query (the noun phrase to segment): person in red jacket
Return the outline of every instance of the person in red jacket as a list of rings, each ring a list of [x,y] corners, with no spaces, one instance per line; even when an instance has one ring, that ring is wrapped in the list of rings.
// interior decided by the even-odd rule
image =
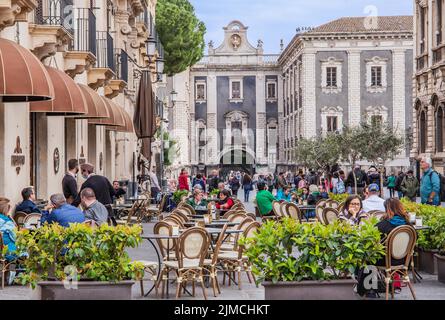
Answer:
[[[189,182],[188,180],[189,178],[188,174],[186,169],[182,169],[181,172],[181,173],[178,179],[178,189],[181,190],[185,190],[190,191]]]
[[[220,200],[217,204],[216,202],[216,208],[219,209],[226,211],[230,209],[234,204],[234,202],[232,198],[230,198],[228,190],[222,190],[219,195]]]

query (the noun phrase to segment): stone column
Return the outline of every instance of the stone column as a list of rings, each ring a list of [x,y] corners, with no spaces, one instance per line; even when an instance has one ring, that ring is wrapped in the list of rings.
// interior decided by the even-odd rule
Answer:
[[[256,76],[256,151],[255,149],[256,156],[256,160],[258,164],[263,164],[268,163],[264,156],[266,151],[266,143],[265,139],[266,135],[266,105],[265,101],[266,97],[265,86],[265,76],[262,74]]]
[[[361,75],[360,68],[361,64],[360,53],[359,51],[348,51],[348,115],[348,121],[347,125],[352,126],[360,124],[361,118]]]
[[[406,116],[405,107],[405,82],[406,78],[405,71],[405,49],[394,49],[393,52],[393,127],[398,129],[399,134],[404,135],[406,127],[405,120]]]
[[[284,127],[284,108],[283,104],[284,100],[283,87],[283,83],[284,79],[282,75],[278,76],[278,96],[278,128],[277,132],[278,140],[279,147],[278,145],[278,157],[277,162],[282,160],[284,157],[284,137],[283,133]]]
[[[315,71],[316,53],[308,52],[303,55],[303,120],[303,136],[307,138],[312,137],[316,135],[316,119],[315,115],[316,105],[316,69]]]
[[[218,154],[220,150],[218,148],[218,142],[217,117],[217,78],[215,74],[211,73],[208,77],[207,90],[207,135],[208,139],[207,146],[207,155],[209,163],[215,165],[219,163]]]

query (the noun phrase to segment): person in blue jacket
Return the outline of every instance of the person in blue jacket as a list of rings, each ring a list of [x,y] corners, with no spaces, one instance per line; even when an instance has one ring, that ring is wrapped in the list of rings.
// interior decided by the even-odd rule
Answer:
[[[64,227],[68,227],[72,223],[84,223],[85,219],[84,213],[79,209],[67,203],[65,198],[63,194],[55,194],[50,197],[49,205],[45,208],[52,211],[42,211],[41,224],[48,223],[57,223]]]
[[[420,164],[421,169],[423,170],[423,175],[421,179],[420,185],[420,189],[421,203],[424,204],[428,204],[438,206],[441,204],[440,197],[440,178],[437,172],[432,169],[432,162],[431,158],[422,158]]]
[[[23,189],[21,193],[23,200],[21,203],[17,205],[15,211],[18,212],[24,212],[28,214],[33,213],[41,213],[41,211],[34,202],[35,200],[35,193],[33,188],[31,187],[27,187]]]
[[[16,239],[15,226],[14,222],[9,215],[10,208],[10,200],[6,198],[0,197],[0,231],[3,241],[3,245],[7,248],[6,250],[5,259],[9,262],[15,259],[16,243]]]

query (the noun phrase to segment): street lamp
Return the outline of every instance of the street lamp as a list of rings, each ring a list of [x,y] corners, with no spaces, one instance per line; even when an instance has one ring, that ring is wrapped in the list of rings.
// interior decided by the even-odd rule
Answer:
[[[177,100],[177,97],[178,93],[173,89],[170,93],[170,99],[172,103],[172,107],[174,107]]]
[[[147,54],[149,57],[153,57],[156,53],[156,48],[157,42],[155,38],[150,35],[146,41],[146,46]]]

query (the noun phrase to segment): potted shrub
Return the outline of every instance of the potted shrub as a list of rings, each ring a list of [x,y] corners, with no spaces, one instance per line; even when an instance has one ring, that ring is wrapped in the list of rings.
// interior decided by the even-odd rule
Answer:
[[[342,194],[339,194],[329,193],[329,198],[339,203],[344,203],[348,197],[350,195],[346,193]]]
[[[189,191],[185,190],[178,190],[173,193],[173,200],[177,206],[180,202],[181,202],[183,197],[188,195],[189,193]]]
[[[131,299],[131,288],[134,283],[133,279],[140,279],[143,274],[143,265],[139,263],[132,263],[126,251],[127,247],[136,247],[141,241],[141,226],[113,226],[103,225],[94,229],[84,224],[73,224],[68,229],[56,224],[46,224],[37,230],[23,230],[18,233],[17,242],[18,252],[28,252],[28,257],[24,264],[25,272],[19,275],[17,279],[22,285],[30,284],[33,289],[39,287],[40,299],[44,300],[99,299]]]
[[[239,240],[246,246],[246,253],[252,265],[252,271],[258,276],[257,281],[262,283],[265,288],[265,298],[269,300],[282,299],[300,300],[315,299],[320,300],[339,299],[354,299],[353,285],[355,284],[354,275],[356,267],[364,267],[366,263],[373,264],[384,255],[384,247],[380,242],[380,233],[374,225],[376,220],[369,221],[357,227],[338,221],[333,224],[325,225],[319,223],[309,224],[301,224],[290,218],[285,218],[281,222],[273,221],[266,222],[253,237]]]
[[[432,238],[438,249],[438,253],[434,255],[436,259],[437,269],[438,281],[445,283],[445,214],[437,216],[432,227],[431,231],[433,234]]]
[[[415,203],[405,199],[401,199],[407,212],[415,213],[417,217],[422,217],[423,224],[432,228],[418,231],[418,238],[417,242],[418,250],[418,259],[415,259],[415,264],[417,264],[417,269],[430,274],[437,274],[437,258],[435,255],[439,252],[437,248],[441,248],[441,244],[436,235],[438,231],[441,227],[438,223],[439,219],[445,215],[445,208]]]

